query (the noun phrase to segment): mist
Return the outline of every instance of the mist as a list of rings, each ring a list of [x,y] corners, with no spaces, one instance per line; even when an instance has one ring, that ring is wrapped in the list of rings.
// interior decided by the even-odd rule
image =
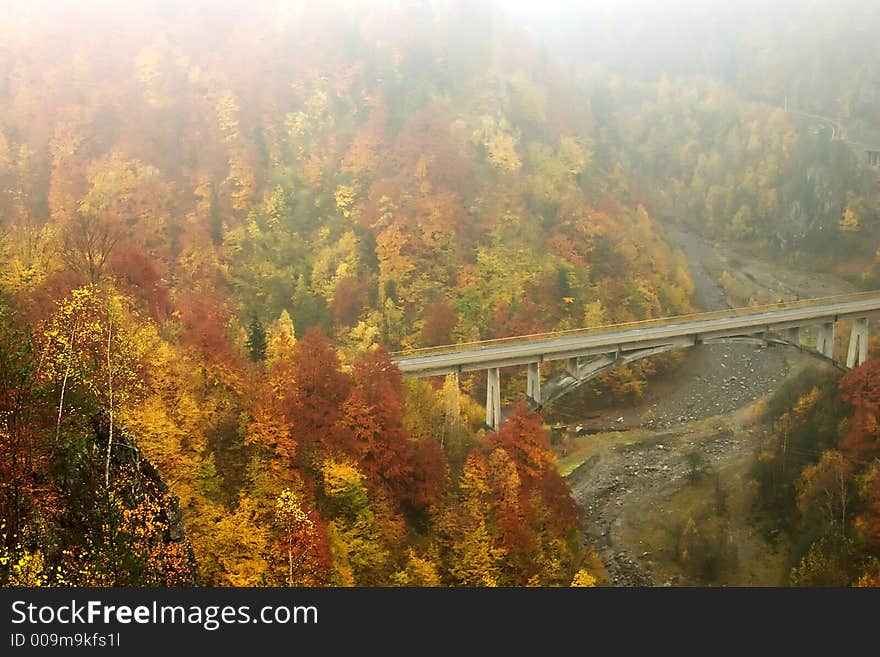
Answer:
[[[879,345],[870,332],[880,299],[880,10],[877,2],[528,2],[379,0],[366,2],[44,0],[0,3],[0,519],[0,582],[3,586],[234,587],[847,585],[876,580],[880,495],[874,411]]]

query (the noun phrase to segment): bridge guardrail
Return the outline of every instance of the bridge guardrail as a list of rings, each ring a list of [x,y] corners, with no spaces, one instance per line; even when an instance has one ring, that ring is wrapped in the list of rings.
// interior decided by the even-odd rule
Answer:
[[[417,348],[393,352],[389,355],[395,359],[484,348],[508,344],[525,343],[569,336],[594,335],[624,329],[637,329],[703,320],[733,318],[741,316],[786,309],[792,309],[875,298],[880,299],[880,290],[846,294],[785,302],[682,315],[582,328],[468,342],[431,347]]]

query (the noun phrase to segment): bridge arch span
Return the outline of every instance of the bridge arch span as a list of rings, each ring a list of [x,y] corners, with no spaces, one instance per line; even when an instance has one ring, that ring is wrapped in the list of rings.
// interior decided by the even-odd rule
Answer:
[[[394,360],[405,376],[424,377],[485,370],[487,374],[486,424],[494,430],[502,420],[500,397],[500,367],[527,366],[527,395],[534,407],[541,407],[613,368],[675,349],[720,342],[745,342],[794,346],[845,369],[859,365],[867,359],[870,317],[880,316],[880,290],[848,295],[707,313],[609,326],[416,350],[392,355]],[[841,320],[852,321],[845,366],[834,360],[834,340],[836,327]],[[555,379],[541,383],[540,363],[554,360],[565,360],[566,372]],[[800,337],[801,327],[818,326],[815,349],[802,347]]]
[[[538,410],[558,400],[573,391],[618,367],[677,349],[713,344],[752,344],[756,346],[779,346],[795,348],[823,362],[829,363],[841,370],[849,369],[841,362],[819,351],[780,337],[772,336],[759,337],[751,336],[737,336],[695,342],[672,344],[628,352],[617,355],[606,355],[593,358],[584,363],[579,363],[575,374],[569,369],[546,382],[542,387],[541,397],[537,400],[530,391],[526,393],[526,401],[531,409]]]

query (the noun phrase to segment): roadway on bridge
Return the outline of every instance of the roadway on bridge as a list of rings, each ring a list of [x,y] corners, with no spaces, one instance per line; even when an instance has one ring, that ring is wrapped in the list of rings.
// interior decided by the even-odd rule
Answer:
[[[808,325],[814,318],[817,323],[828,318],[866,316],[880,311],[880,291],[822,299],[762,309],[737,309],[722,313],[717,312],[691,316],[605,327],[557,335],[549,334],[428,349],[406,354],[395,354],[394,359],[403,373],[418,376],[430,376],[458,370],[467,371],[511,364],[510,360],[534,358],[552,359],[566,357],[560,354],[606,348],[610,351],[641,348],[647,343],[691,336],[698,337],[728,332],[753,333],[789,324]]]

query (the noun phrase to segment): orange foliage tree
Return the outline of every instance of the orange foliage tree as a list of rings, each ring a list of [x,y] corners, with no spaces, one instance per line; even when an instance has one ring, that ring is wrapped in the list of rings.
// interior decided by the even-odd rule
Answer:
[[[880,413],[880,359],[872,359],[847,373],[840,381],[840,389],[842,398],[854,407],[854,413],[847,433],[841,444],[841,449],[851,458],[859,460],[871,459],[880,456],[880,425],[877,420]]]

